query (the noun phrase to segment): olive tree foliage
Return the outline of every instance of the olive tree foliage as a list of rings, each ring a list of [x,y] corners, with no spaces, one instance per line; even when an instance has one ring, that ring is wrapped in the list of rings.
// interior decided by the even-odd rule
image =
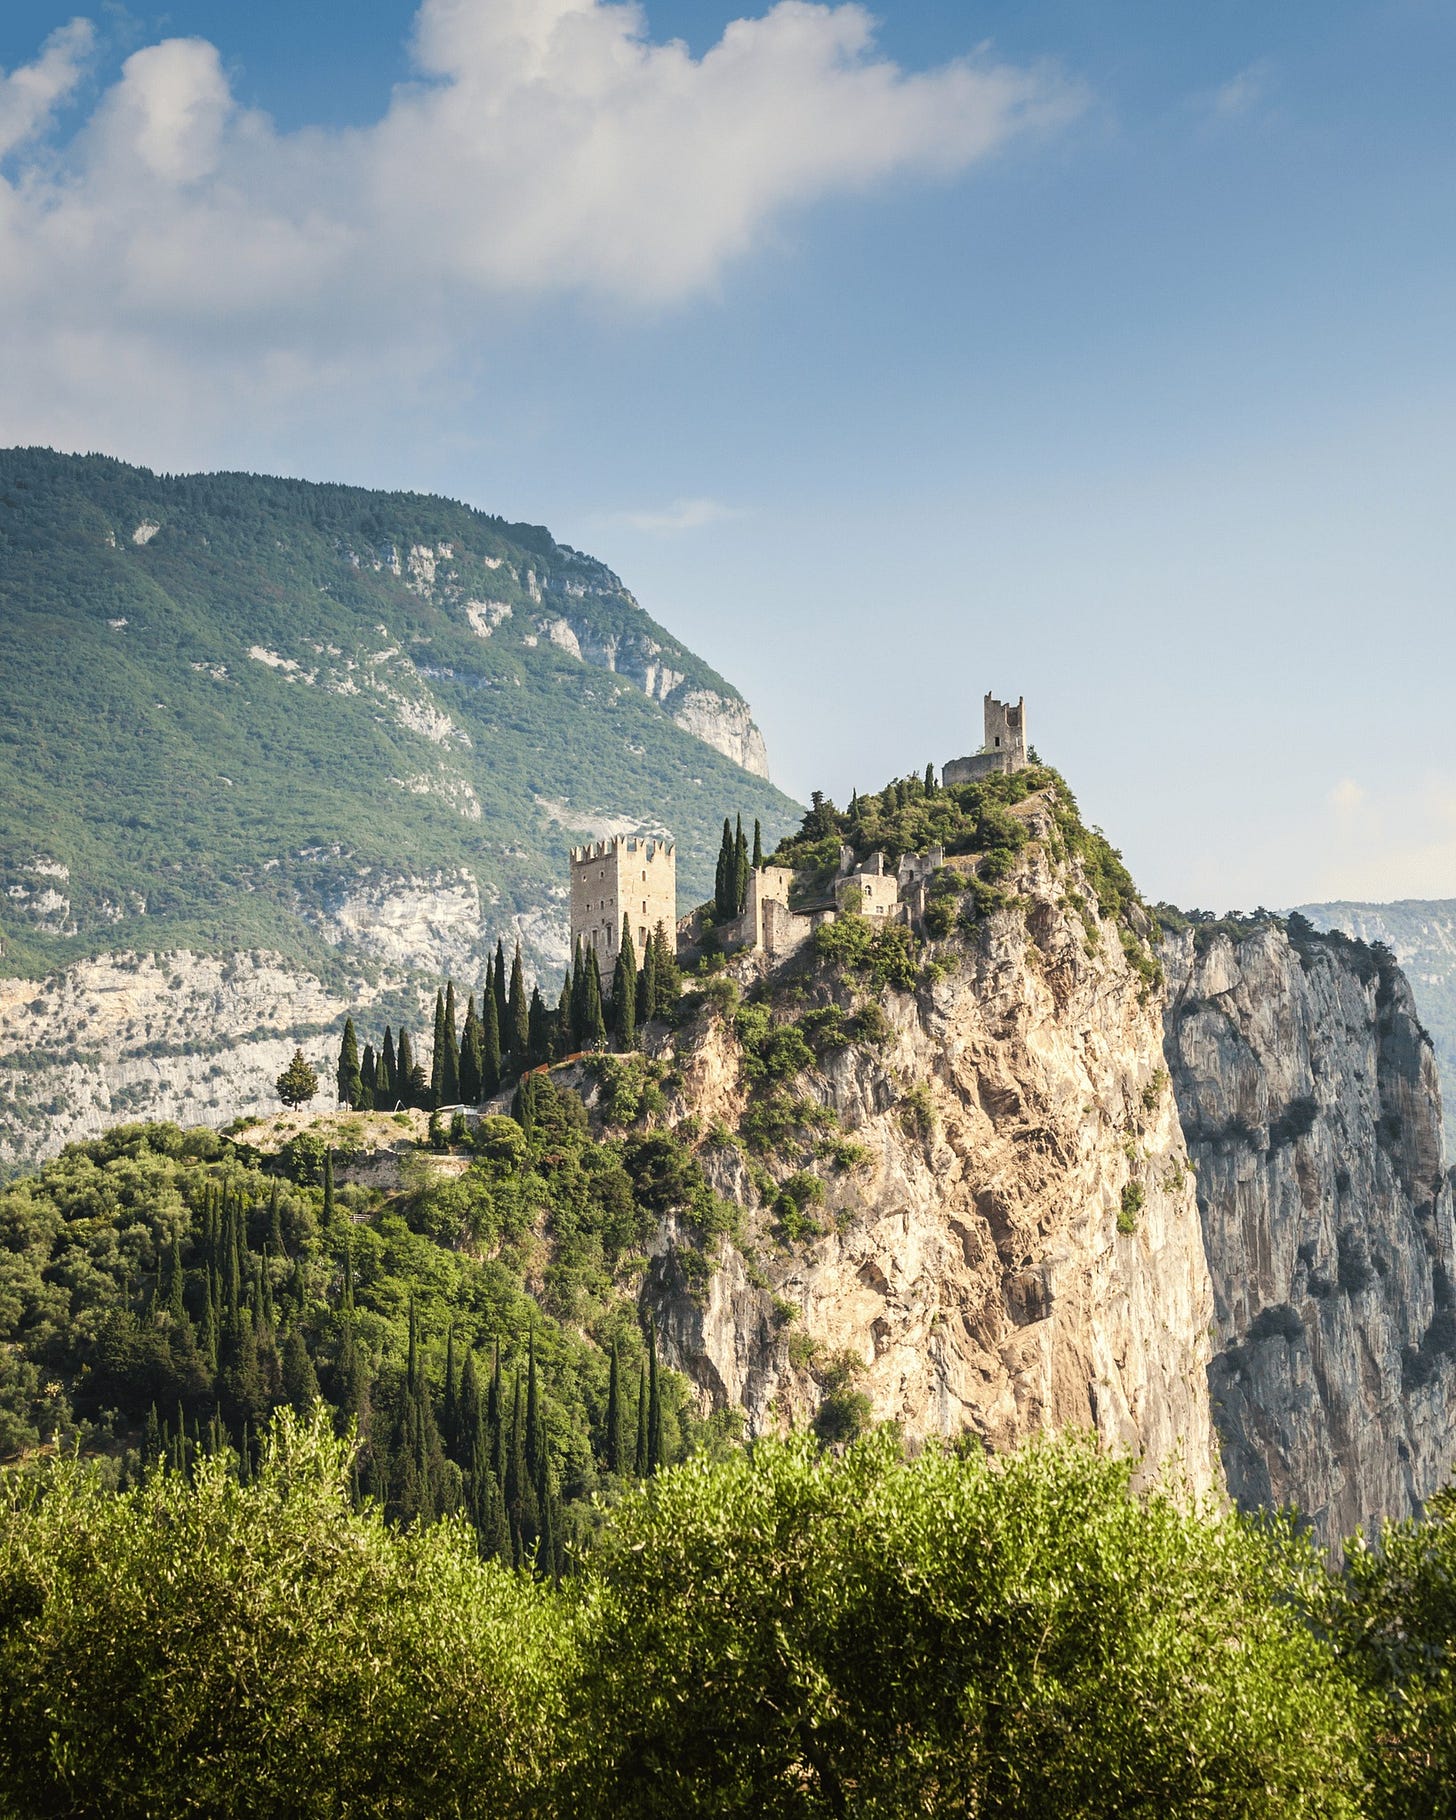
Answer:
[[[933,1450],[908,1465],[882,1433],[856,1444],[838,1462],[806,1442],[764,1445],[714,1465],[691,1462],[623,1502],[596,1558],[584,1616],[575,1721],[597,1746],[576,1756],[577,1811],[655,1816],[1008,1816],[1147,1817],[1346,1816],[1358,1814],[1362,1704],[1282,1592],[1320,1568],[1291,1529],[1259,1531],[1237,1517],[1187,1511],[1165,1494],[1130,1495],[1130,1468],[1077,1443],[1031,1445],[1005,1463]]]
[[[1358,1535],[1348,1549],[1343,1575],[1328,1582],[1322,1612],[1327,1636],[1353,1679],[1378,1703],[1369,1735],[1373,1788],[1368,1810],[1374,1820],[1432,1820],[1451,1814],[1456,1794],[1456,1489],[1453,1485],[1429,1500],[1423,1520],[1385,1525],[1374,1546]]]
[[[19,1815],[517,1815],[546,1776],[570,1624],[552,1593],[479,1556],[467,1531],[451,1523],[404,1535],[350,1506],[348,1446],[335,1440],[324,1412],[302,1421],[286,1410],[276,1416],[253,1482],[241,1486],[221,1455],[201,1462],[194,1480],[154,1468],[143,1487],[115,1495],[92,1466],[66,1461],[46,1474],[10,1475],[0,1493],[0,1812]]]

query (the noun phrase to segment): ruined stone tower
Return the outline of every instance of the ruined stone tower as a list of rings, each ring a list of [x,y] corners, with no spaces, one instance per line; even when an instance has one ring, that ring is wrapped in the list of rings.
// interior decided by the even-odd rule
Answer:
[[[982,748],[975,754],[950,761],[943,767],[942,782],[947,786],[966,782],[998,772],[1011,773],[1023,768],[1028,762],[1024,697],[1014,705],[995,699],[989,692],[984,696],[983,715],[984,737]]]
[[[596,950],[599,968],[606,974],[617,957],[624,915],[629,919],[640,965],[648,938],[660,921],[671,939],[675,939],[676,921],[675,850],[674,843],[640,836],[619,836],[570,850],[570,919],[572,952],[578,940]]]

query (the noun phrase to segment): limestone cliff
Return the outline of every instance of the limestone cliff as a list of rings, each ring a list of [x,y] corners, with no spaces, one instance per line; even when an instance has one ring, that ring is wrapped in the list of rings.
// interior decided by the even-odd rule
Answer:
[[[1194,927],[1170,935],[1162,951],[1168,977],[1167,1057],[1193,1162],[1217,1312],[1217,1346],[1209,1378],[1229,1489],[1244,1506],[1297,1502],[1331,1543],[1384,1515],[1407,1515],[1447,1477],[1456,1453],[1456,1306],[1452,1187],[1442,1168],[1441,1107],[1431,1045],[1416,1016],[1408,985],[1389,953],[1315,931],[1295,918],[1292,923]]]
[[[972,1432],[999,1449],[1044,1426],[1091,1426],[1111,1444],[1143,1451],[1154,1469],[1175,1461],[1199,1490],[1216,1482],[1206,1377],[1212,1304],[1191,1178],[1162,1056],[1160,1006],[1110,918],[1099,917],[1077,861],[1052,857],[1048,817],[1031,814],[1032,840],[1006,884],[1015,897],[966,934],[935,945],[911,987],[876,992],[806,956],[755,985],[756,961],[735,962],[740,978],[776,1022],[820,1032],[841,1016],[865,1035],[826,1048],[785,1090],[755,1084],[738,1022],[709,1010],[677,1047],[678,1112],[719,1136],[701,1151],[719,1191],[751,1209],[736,1242],[720,1241],[710,1274],[693,1269],[692,1233],[665,1224],[648,1284],[669,1359],[690,1374],[708,1405],[741,1405],[753,1432],[814,1412],[829,1385],[850,1380],[912,1436]],[[729,1133],[763,1131],[762,1108],[798,1105],[811,1135],[770,1153],[727,1140]],[[813,1232],[793,1216],[794,1196],[811,1209]],[[823,1179],[824,1203],[816,1207],[805,1180]]]

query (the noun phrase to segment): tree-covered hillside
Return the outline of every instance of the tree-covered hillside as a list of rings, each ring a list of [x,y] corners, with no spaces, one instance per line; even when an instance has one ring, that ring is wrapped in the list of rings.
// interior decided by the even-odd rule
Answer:
[[[0,938],[11,975],[109,949],[268,947],[318,964],[350,896],[387,893],[391,881],[473,877],[491,941],[514,917],[563,919],[564,846],[610,822],[666,828],[678,839],[684,897],[704,892],[719,818],[731,804],[783,831],[794,811],[786,797],[674,721],[707,722],[741,758],[758,735],[738,693],[648,617],[609,571],[533,526],[513,525],[444,499],[235,474],[165,478],[106,458],[17,449],[0,453]],[[547,922],[526,925],[527,946],[550,947]]]

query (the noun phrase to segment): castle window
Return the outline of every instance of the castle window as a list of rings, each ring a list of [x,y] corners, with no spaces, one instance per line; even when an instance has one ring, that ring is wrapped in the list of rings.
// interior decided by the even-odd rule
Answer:
[[[645,925],[639,927],[639,937],[640,945],[645,949],[647,941],[648,935]]]
[[[996,736],[994,740],[994,746],[998,748],[1001,746],[1001,740],[1000,736]]]

